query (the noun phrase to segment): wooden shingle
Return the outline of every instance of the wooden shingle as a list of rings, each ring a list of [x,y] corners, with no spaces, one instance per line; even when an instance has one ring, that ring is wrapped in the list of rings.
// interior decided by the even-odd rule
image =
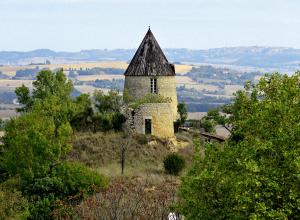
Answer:
[[[174,65],[169,63],[167,59],[155,38],[149,27],[149,29],[135,54],[128,67],[124,74],[126,76],[175,76],[175,70]]]

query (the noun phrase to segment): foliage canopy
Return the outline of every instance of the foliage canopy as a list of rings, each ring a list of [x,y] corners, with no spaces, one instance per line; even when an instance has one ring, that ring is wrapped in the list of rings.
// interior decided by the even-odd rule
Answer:
[[[232,127],[232,135],[229,141],[223,147],[219,147],[211,145],[205,146],[205,157],[196,156],[191,169],[183,181],[180,191],[181,202],[179,203],[180,211],[189,219],[300,219],[300,116],[299,112],[300,100],[300,71],[291,76],[278,74],[267,75],[261,79],[257,85],[246,83],[244,91],[237,92],[234,103],[226,108],[228,113],[230,112],[229,122]]]

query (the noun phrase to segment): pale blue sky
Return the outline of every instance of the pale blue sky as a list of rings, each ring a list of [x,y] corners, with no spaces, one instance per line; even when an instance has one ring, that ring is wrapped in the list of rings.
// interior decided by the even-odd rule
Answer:
[[[221,47],[244,46],[280,46],[300,48],[300,0],[0,0],[0,50],[30,50],[40,48],[47,48],[55,50],[74,51],[85,49],[95,49],[136,48],[139,44],[149,25],[160,44],[163,48],[179,48],[202,49]]]

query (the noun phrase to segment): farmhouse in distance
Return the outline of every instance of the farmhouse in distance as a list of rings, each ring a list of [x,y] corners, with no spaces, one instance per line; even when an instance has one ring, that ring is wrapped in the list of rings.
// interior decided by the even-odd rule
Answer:
[[[129,103],[135,102],[139,103],[139,100],[144,100],[144,102],[135,108],[126,108],[127,124],[127,128],[134,132],[142,134],[151,134],[157,136],[157,137],[170,138],[174,137],[174,122],[177,118],[177,100],[175,75],[175,70],[174,65],[169,63],[153,34],[149,27],[149,29],[125,72],[125,79],[124,92],[123,96],[125,101]]]

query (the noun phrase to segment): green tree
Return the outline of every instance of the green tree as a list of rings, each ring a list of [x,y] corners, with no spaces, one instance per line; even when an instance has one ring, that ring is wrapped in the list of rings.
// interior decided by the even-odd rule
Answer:
[[[33,83],[33,87],[32,98],[34,101],[38,99],[39,100],[43,100],[46,98],[50,96],[55,96],[60,97],[61,101],[65,100],[66,102],[70,97],[70,93],[72,92],[73,88],[72,82],[69,80],[67,78],[63,72],[62,68],[61,70],[57,71],[58,72],[53,72],[49,70],[42,70],[42,71],[38,73],[37,78]]]
[[[120,108],[122,104],[122,98],[119,94],[118,91],[111,90],[107,93],[109,94],[104,94],[104,92],[100,90],[96,90],[94,93],[95,105],[99,113],[106,113],[115,112],[119,112]]]
[[[204,129],[204,131],[210,133],[214,133],[215,131],[215,122],[212,120],[210,120],[206,118],[202,118],[200,121],[200,127]]]
[[[177,111],[179,114],[180,119],[179,117],[180,126],[181,125],[183,125],[184,124],[186,120],[188,115],[186,105],[185,103],[179,103],[177,106]]]
[[[203,128],[205,132],[214,133],[216,125],[222,125],[225,129],[231,133],[230,125],[227,123],[229,123],[229,119],[225,116],[228,114],[228,106],[222,106],[224,107],[209,110],[207,113],[207,115],[200,120],[200,127]]]
[[[196,156],[191,169],[184,179],[180,189],[180,198],[179,209],[187,219],[300,219],[300,165],[299,161],[300,155],[300,116],[299,112],[300,100],[300,71],[291,76],[278,74],[267,75],[261,79],[257,85],[246,83],[244,91],[237,92],[233,104],[227,107],[231,114],[228,120],[232,127],[232,135],[230,140],[222,147],[210,145],[205,146],[205,157]]]
[[[37,75],[37,79],[33,83],[33,90],[31,95],[29,88],[23,85],[20,87],[16,88],[15,92],[19,102],[23,106],[18,111],[24,112],[29,111],[32,107],[35,102],[39,100],[42,101],[49,97],[54,96],[59,97],[60,101],[69,101],[70,97],[70,93],[73,91],[73,86],[71,82],[67,79],[62,70],[56,71],[58,72],[53,72],[49,70],[41,70]]]
[[[31,219],[51,219],[52,216],[67,209],[72,213],[72,204],[78,204],[87,196],[99,191],[101,189],[107,185],[106,179],[94,171],[81,164],[68,162],[62,162],[64,163],[57,164],[52,167],[47,176],[31,179],[24,184],[23,189],[30,202],[29,210]]]
[[[29,88],[23,85],[17,88],[15,92],[17,96],[18,100],[22,106],[19,110],[21,112],[28,112],[32,111],[36,112],[41,113],[48,116],[53,117],[56,128],[58,128],[62,123],[70,122],[76,113],[76,107],[71,97],[71,93],[73,89],[72,83],[67,79],[62,70],[55,72],[48,70],[43,70],[38,73],[36,81],[33,82],[33,90],[31,95],[29,89]]]
[[[32,178],[38,176],[44,176],[49,170],[52,165],[59,162],[59,160],[72,148],[68,143],[72,133],[72,129],[68,123],[62,124],[57,130],[53,118],[34,113],[26,113],[8,122],[5,128],[5,135],[3,139],[4,144],[3,153],[1,160],[1,166],[11,175],[9,176],[19,175],[25,178],[29,177]]]
[[[37,75],[37,80],[33,82],[33,90],[31,95],[28,88],[24,86],[17,89],[16,93],[22,106],[22,114],[18,117],[11,119],[5,126],[5,135],[1,146],[0,163],[0,181],[3,182],[16,178],[20,180],[20,185],[16,189],[20,190],[29,204],[29,219],[50,219],[53,215],[53,211],[67,208],[71,210],[71,204],[76,204],[81,201],[84,195],[89,195],[105,185],[104,179],[95,172],[80,164],[64,162],[66,155],[71,149],[70,141],[73,131],[70,124],[76,116],[78,118],[83,117],[86,123],[93,113],[89,95],[81,95],[74,100],[72,99],[70,94],[73,88],[72,84],[65,76],[62,71],[55,72],[47,71],[42,71]],[[27,210],[25,206],[21,211]],[[15,206],[13,203],[8,207]],[[9,192],[4,191],[5,195]]]
[[[105,95],[103,91],[95,91],[94,96],[95,102],[95,106],[97,110],[94,117],[93,116],[94,122],[94,124],[99,124],[94,126],[95,127],[101,127],[98,129],[105,131],[113,129],[118,131],[122,129],[122,126],[126,119],[124,115],[120,113],[120,109],[123,103],[122,101],[122,97],[119,95],[118,91],[110,90],[107,95],[106,93]]]
[[[30,95],[30,91],[29,88],[24,85],[23,85],[20,87],[16,88],[15,93],[17,97],[19,102],[22,106],[22,107],[17,109],[18,112],[26,112],[31,108],[33,103],[32,104],[32,99]]]
[[[76,112],[72,118],[70,124],[71,122],[72,128],[73,128],[78,131],[87,130],[91,129],[93,121],[94,113],[92,106],[92,102],[89,94],[81,94],[75,99],[74,103],[76,108],[75,112]]]
[[[21,192],[17,191],[14,189],[7,189],[0,187],[0,218],[1,220],[10,219],[25,219],[29,216],[28,209],[28,204],[27,200],[23,197],[22,196]]]

